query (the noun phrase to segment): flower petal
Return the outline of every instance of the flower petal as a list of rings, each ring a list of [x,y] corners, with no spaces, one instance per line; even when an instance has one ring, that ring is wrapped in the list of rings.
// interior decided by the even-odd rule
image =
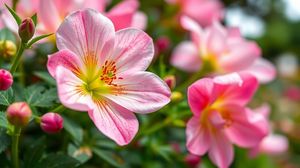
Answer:
[[[41,0],[39,4],[38,13],[39,11],[39,20],[47,30],[48,33],[53,33],[56,31],[60,24],[61,20],[59,13],[59,11],[57,7],[55,6],[55,2],[51,0]]]
[[[123,79],[116,80],[115,84],[116,84],[122,87],[121,93],[115,94],[108,94],[102,95],[109,99],[131,111],[139,113],[148,113],[156,111],[166,105],[170,100],[170,89],[159,77],[152,73],[148,72],[135,72],[137,73],[121,76]]]
[[[217,57],[222,53],[223,53],[226,48],[227,47],[226,42],[227,33],[225,29],[220,23],[216,22],[214,22],[213,26],[208,29],[207,28],[205,34],[204,32],[203,41],[203,45],[205,46],[206,50],[206,52],[203,52],[209,55],[211,54]]]
[[[180,18],[180,22],[183,28],[190,31],[191,33],[193,42],[197,45],[196,46],[200,47],[201,40],[200,40],[203,33],[203,31],[200,25],[198,25],[198,23],[192,19],[187,16],[183,16]]]
[[[210,140],[211,145],[209,151],[209,157],[212,161],[215,164],[220,168],[228,168],[230,165],[232,163],[234,154],[232,145],[225,135],[221,132],[216,132],[215,134],[211,134],[211,142]]]
[[[137,12],[133,15],[133,18],[131,26],[138,29],[145,30],[147,26],[147,15],[144,13],[139,11]]]
[[[118,30],[126,28],[131,27],[132,21],[133,21],[133,17],[139,5],[139,2],[136,0],[125,0],[127,1],[123,1],[118,4],[107,13],[107,17],[111,19],[111,20],[114,24],[116,30]]]
[[[200,118],[194,116],[188,121],[186,131],[187,142],[186,144],[187,148],[192,154],[199,155],[203,155],[206,153],[210,146],[210,142],[208,130],[206,130],[204,126],[203,128],[200,123]]]
[[[85,9],[87,10],[79,11],[75,12],[65,18],[64,22],[59,27],[56,34],[57,46],[59,50],[67,49],[73,52],[83,60],[87,56],[93,56],[100,61],[100,64],[103,64],[107,55],[109,54],[113,47],[114,43],[114,38],[115,34],[113,25],[111,21],[98,12],[91,9]]]
[[[226,134],[231,141],[241,147],[246,147],[248,148],[257,146],[261,141],[268,133],[268,125],[267,121],[264,116],[258,113],[254,113],[249,109],[244,109],[243,107],[236,105],[232,105],[228,106],[227,104],[226,109],[226,111],[228,111],[230,115],[232,121],[230,126],[228,126],[225,130]]]
[[[83,82],[74,74],[69,70],[59,65],[56,69],[56,75],[55,73],[57,83],[58,91],[58,95],[60,100],[63,105],[71,109],[76,110],[82,111],[86,111],[90,109],[88,105],[92,103],[92,100],[90,96],[86,95],[84,95],[80,92],[79,87],[82,86]]]
[[[276,76],[276,70],[274,66],[268,61],[262,58],[258,58],[260,59],[256,59],[256,61],[246,70],[245,71],[250,73],[256,77],[260,83],[267,83],[273,80]]]
[[[127,144],[130,143],[136,134],[138,130],[138,121],[133,113],[122,107],[108,100],[105,100],[105,102],[100,102],[96,104],[94,104],[92,108],[88,111],[88,113],[90,117],[93,121],[96,126],[102,133],[110,138],[116,142],[117,144],[122,146]]]
[[[77,72],[79,71],[80,61],[76,55],[70,51],[68,50],[61,50],[49,56],[48,57],[47,67],[49,72],[52,77],[56,78],[55,76],[56,72],[56,68],[59,66],[62,66],[67,69],[73,72]]]
[[[215,86],[214,84],[214,94],[220,96],[218,97],[222,97],[222,103],[226,104],[235,104],[244,105],[248,103],[251,99],[258,87],[258,82],[255,77],[249,74],[245,73],[234,73],[230,74],[216,77],[214,79]]]
[[[116,35],[115,47],[114,52],[111,56],[107,58],[116,62],[117,69],[117,73],[119,74],[126,73],[130,73],[138,71],[143,71],[147,69],[153,58],[154,54],[154,48],[152,39],[144,32],[140,30],[131,28],[127,28],[129,29],[124,29],[117,32]]]
[[[214,84],[212,79],[206,78],[202,78],[204,79],[201,79],[192,84],[188,89],[188,102],[192,112],[193,112],[194,115],[199,116],[204,109],[212,102],[216,99],[212,93]]]
[[[261,152],[273,155],[280,154],[286,151],[287,151],[288,147],[288,140],[285,136],[274,134],[270,134],[270,135],[264,138],[260,144],[260,152]]]
[[[176,67],[185,71],[191,72],[195,72],[199,70],[201,67],[201,59],[197,48],[194,43],[185,41],[179,44],[175,49],[173,53],[170,61],[172,65]]]

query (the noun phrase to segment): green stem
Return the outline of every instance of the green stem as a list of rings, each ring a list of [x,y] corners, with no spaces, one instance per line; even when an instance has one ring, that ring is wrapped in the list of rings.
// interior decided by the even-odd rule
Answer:
[[[14,58],[13,63],[11,67],[10,71],[13,75],[15,73],[17,68],[20,61],[20,59],[26,47],[26,43],[21,43],[21,44],[15,57]]]
[[[19,154],[18,156],[19,152],[18,150],[19,146],[19,138],[21,133],[21,129],[20,127],[16,127],[15,125],[12,138],[12,157],[13,167],[15,168],[19,168]]]
[[[65,110],[66,110],[66,109],[62,104],[60,105],[55,108],[49,111],[54,112],[59,112],[57,113],[62,112]]]

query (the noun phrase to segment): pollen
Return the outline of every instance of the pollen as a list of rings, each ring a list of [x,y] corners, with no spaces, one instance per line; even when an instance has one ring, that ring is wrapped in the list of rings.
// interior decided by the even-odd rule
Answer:
[[[124,79],[121,77],[117,77],[116,74],[117,71],[116,64],[114,61],[105,61],[105,63],[102,67],[102,72],[100,76],[100,80],[101,80],[107,84],[109,85],[118,86],[112,82],[115,80],[118,79]]]

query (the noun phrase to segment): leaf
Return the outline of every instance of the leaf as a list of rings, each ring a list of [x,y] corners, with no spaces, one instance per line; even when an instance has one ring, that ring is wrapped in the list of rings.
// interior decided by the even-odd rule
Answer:
[[[70,119],[64,116],[63,115],[64,121],[64,128],[70,135],[73,141],[77,144],[78,144],[78,145],[82,143],[83,137],[83,129],[76,123]]]
[[[67,155],[61,154],[51,154],[47,156],[47,157],[43,159],[37,164],[35,168],[72,168],[76,167],[80,165],[80,162],[73,158]]]
[[[56,85],[56,82],[51,76],[48,72],[44,71],[36,71],[38,72],[34,72],[34,75],[42,79],[46,82],[54,86]]]
[[[14,102],[14,96],[12,88],[7,89],[9,90],[4,91],[0,91],[0,105],[3,105],[8,106],[12,103]]]
[[[7,28],[4,28],[0,30],[0,40],[2,41],[9,40],[15,43],[16,42],[16,38],[14,34]]]
[[[0,111],[0,127],[7,128],[8,127],[8,123],[5,112]]]
[[[28,43],[26,47],[29,48],[35,43],[38,42],[38,41],[48,37],[54,34],[52,33],[50,34],[49,34],[38,36],[34,38],[29,42]]]
[[[20,25],[22,21],[21,19],[14,10],[10,8],[6,3],[5,5],[6,7],[14,18],[17,24]]]
[[[69,144],[68,147],[68,152],[69,156],[71,156],[77,159],[82,164],[86,162],[90,159],[91,159],[92,155],[91,150],[90,148],[86,146],[87,147],[82,147],[78,148],[74,145],[73,144]]]
[[[25,90],[25,98],[28,104],[32,106],[39,107],[51,107],[54,103],[55,100],[57,100],[57,92],[55,88],[54,88],[47,90],[43,86],[39,85],[32,85]]]
[[[37,13],[36,13],[32,16],[31,17],[31,18],[35,26],[37,25]]]
[[[106,150],[105,150],[94,148],[93,151],[96,155],[106,161],[111,165],[115,167],[121,167],[124,162],[124,161],[121,157],[110,151]]]
[[[36,163],[41,160],[42,157],[46,146],[45,143],[45,137],[43,137],[33,142],[35,143],[28,147],[28,148],[25,154],[24,155],[24,167],[26,168],[30,168],[35,167]]]
[[[11,144],[11,140],[9,136],[6,134],[5,129],[1,129],[0,127],[0,143],[1,141],[0,146],[0,154],[7,149],[7,147]]]

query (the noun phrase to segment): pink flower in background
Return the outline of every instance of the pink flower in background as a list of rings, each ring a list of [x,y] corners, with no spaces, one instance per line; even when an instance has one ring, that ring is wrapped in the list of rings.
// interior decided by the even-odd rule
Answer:
[[[186,130],[187,142],[187,149],[193,154],[201,156],[208,152],[210,158],[214,164],[221,168],[227,168],[233,160],[234,155],[232,143],[240,147],[244,147],[248,148],[256,146],[268,133],[268,125],[266,119],[260,113],[255,113],[250,109],[244,106],[250,101],[258,86],[258,83],[255,77],[245,73],[233,73],[230,74],[213,78],[204,78],[197,81],[188,88],[188,103],[194,116],[188,121]]]
[[[232,28],[227,29],[220,24],[216,22],[211,26],[203,30],[197,23],[184,15],[181,20],[181,24],[188,30],[191,31],[191,35],[192,41],[185,41],[180,43],[175,49],[171,58],[171,64],[176,67],[185,71],[192,72],[198,71],[203,67],[211,69],[209,70],[216,74],[224,74],[234,72],[246,71],[258,78],[261,83],[265,83],[274,79],[276,75],[276,71],[273,65],[269,62],[261,57],[261,50],[255,42],[249,41],[242,37],[238,29]]]
[[[91,9],[81,11],[77,11],[66,18],[58,29],[56,35],[56,41],[59,52],[49,56],[47,67],[49,72],[57,80],[58,93],[60,100],[65,107],[80,111],[87,111],[90,117],[100,131],[120,145],[128,144],[133,138],[137,132],[138,128],[138,121],[132,112],[140,113],[144,114],[156,111],[165,105],[170,101],[170,90],[166,84],[157,76],[152,73],[145,71],[153,58],[154,52],[153,41],[146,33],[138,29],[131,28],[120,30],[115,32],[113,24],[110,20],[99,13]]]
[[[271,155],[276,155],[281,154],[287,151],[288,149],[288,140],[285,136],[277,134],[269,133],[269,135],[264,138],[263,139],[259,144],[251,149],[249,153],[250,157],[254,157],[257,156],[258,153],[263,153]],[[270,108],[268,104],[265,104],[258,108],[253,110],[254,112],[262,114],[266,119],[267,120],[268,120],[270,112]]]
[[[214,20],[219,21],[223,19],[224,15],[224,11],[222,2],[218,0],[166,0],[168,3],[177,5],[180,9],[180,15],[185,15],[191,17],[201,25],[204,26],[208,26],[212,24]]]
[[[139,6],[139,2],[136,0],[127,0],[120,3],[113,7],[109,12],[105,13],[106,0],[87,0],[83,1],[69,0],[41,0],[39,7],[40,20],[40,31],[43,33],[51,33],[55,32],[65,17],[65,16],[74,11],[81,9],[87,8],[91,8],[103,13],[113,21],[114,25],[116,30],[117,30],[129,27],[133,27],[143,29],[145,28],[147,19],[145,15],[140,12],[136,12]]]

